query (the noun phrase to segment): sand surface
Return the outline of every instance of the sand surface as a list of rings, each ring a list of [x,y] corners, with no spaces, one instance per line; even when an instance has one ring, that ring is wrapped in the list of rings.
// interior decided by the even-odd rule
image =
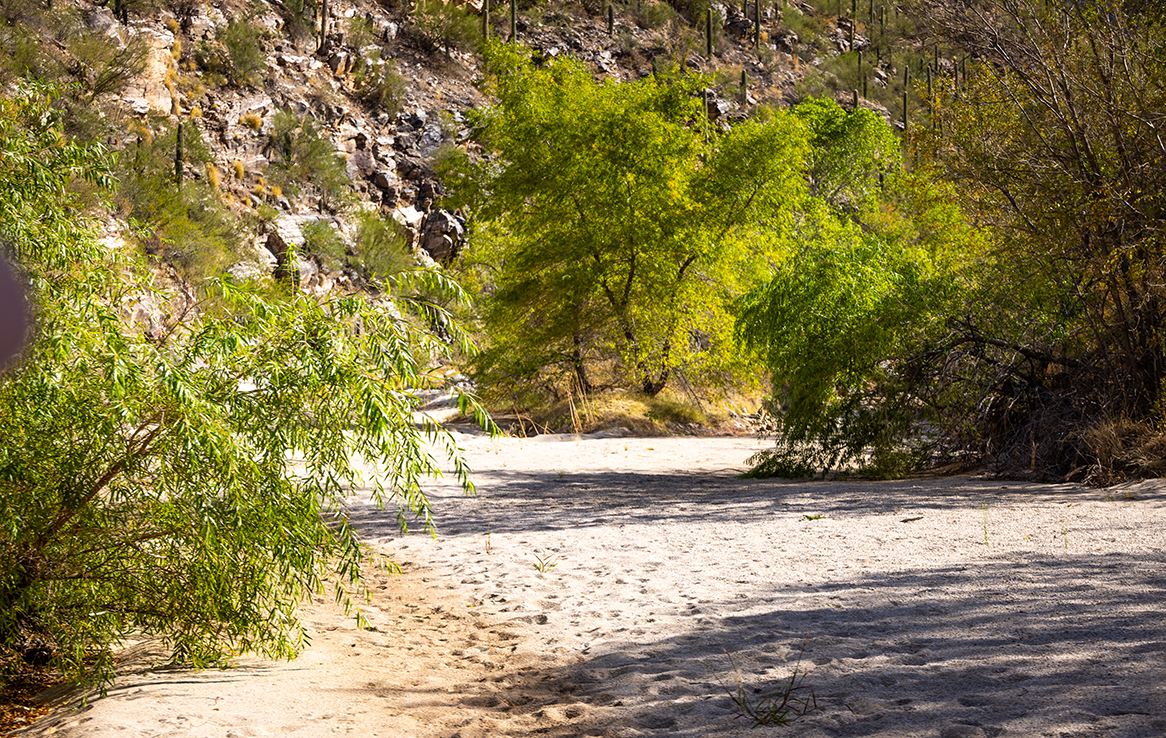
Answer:
[[[1017,483],[967,477],[886,482],[791,482],[736,479],[750,453],[766,443],[752,438],[547,437],[508,439],[462,436],[481,494],[468,500],[452,485],[434,484],[439,538],[396,532],[392,515],[358,504],[359,529],[406,568],[403,577],[378,577],[368,615],[374,630],[362,630],[327,602],[305,609],[314,645],[290,664],[247,660],[227,671],[148,670],[152,654],[144,646],[106,699],[59,710],[21,735],[71,736],[458,736],[800,736],[928,737],[1031,736],[1128,738],[1166,735],[1166,484],[1153,482],[1107,490]],[[724,687],[760,701],[786,683],[796,667],[806,674],[798,695],[814,694],[820,709],[785,727],[751,729]]]

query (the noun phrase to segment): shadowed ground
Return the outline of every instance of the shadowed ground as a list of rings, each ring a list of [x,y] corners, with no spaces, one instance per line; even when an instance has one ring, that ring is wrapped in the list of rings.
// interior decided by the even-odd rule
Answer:
[[[469,738],[492,736],[848,736],[965,738],[983,736],[1166,736],[1166,627],[1160,614],[1166,579],[1166,497],[1157,481],[1116,490],[1031,485],[970,478],[796,483],[735,478],[748,456],[765,442],[739,438],[584,438],[492,439],[461,437],[477,474],[480,496],[466,499],[453,485],[433,485],[439,537],[398,533],[393,514],[356,504],[353,516],[369,540],[406,566],[404,578],[378,580],[369,613],[375,629],[363,632],[336,610],[318,602],[307,609],[314,646],[290,665],[248,661],[232,672],[133,671],[110,694],[82,711],[59,712],[29,734],[79,736],[245,736],[337,734]],[[785,683],[797,667],[822,708],[787,727],[754,731],[737,713],[726,687],[757,700]]]

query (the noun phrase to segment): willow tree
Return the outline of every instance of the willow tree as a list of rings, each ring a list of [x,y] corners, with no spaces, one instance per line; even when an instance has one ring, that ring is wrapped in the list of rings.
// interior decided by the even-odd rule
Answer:
[[[487,386],[529,387],[567,381],[584,390],[599,382],[622,384],[652,395],[661,391],[681,368],[693,379],[728,384],[744,365],[731,330],[733,300],[757,281],[806,185],[800,173],[807,146],[804,129],[788,113],[775,113],[735,125],[726,134],[709,127],[700,98],[701,80],[689,77],[599,82],[575,59],[555,58],[532,64],[528,48],[492,44],[486,47],[487,90],[495,100],[474,119],[485,156],[478,168],[463,175],[461,191],[473,215],[467,261],[475,266],[485,295],[485,327],[489,340],[480,365]]]
[[[975,237],[946,188],[902,171],[899,142],[887,123],[867,109],[844,110],[833,101],[807,100],[793,110],[810,133],[811,153],[805,168],[811,194],[802,202],[788,238],[795,246],[775,262],[766,282],[741,299],[737,327],[747,346],[759,354],[771,373],[781,432],[776,447],[753,458],[755,475],[800,476],[845,464],[862,464],[882,475],[899,474],[922,462],[936,438],[927,423],[937,418],[936,403],[920,364],[947,333],[947,321],[964,293],[960,276],[974,250]]]
[[[0,666],[17,657],[48,659],[70,676],[107,679],[114,665],[109,648],[130,632],[156,634],[171,644],[178,660],[202,666],[243,650],[290,656],[304,641],[294,613],[302,597],[331,585],[343,602],[361,587],[360,564],[371,555],[349,523],[344,500],[364,484],[377,502],[396,504],[402,525],[413,515],[429,527],[431,509],[420,483],[440,471],[429,442],[453,457],[463,486],[472,489],[451,437],[433,425],[415,426],[411,388],[424,383],[425,362],[447,349],[409,318],[407,301],[342,294],[322,299],[219,279],[180,294],[156,285],[139,257],[99,244],[74,184],[82,179],[110,186],[108,161],[99,147],[65,140],[46,90],[28,90],[0,102],[0,245],[21,271],[37,306],[35,342],[0,383]],[[457,286],[427,272],[414,277],[457,297]],[[354,454],[383,469],[379,476],[362,479]],[[134,306],[154,305],[151,319],[133,322]]]

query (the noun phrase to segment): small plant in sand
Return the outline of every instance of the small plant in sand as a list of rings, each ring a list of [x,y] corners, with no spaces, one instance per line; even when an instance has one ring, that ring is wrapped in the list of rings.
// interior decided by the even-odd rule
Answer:
[[[985,546],[989,546],[988,527],[988,502],[983,502],[980,506],[982,511],[983,531],[984,542]]]
[[[534,568],[541,573],[544,573],[558,565],[558,558],[551,554],[546,554],[542,555],[536,554],[536,558],[537,562],[534,564]]]
[[[726,650],[736,682],[735,690],[721,682],[721,686],[726,690],[736,707],[735,718],[745,717],[751,721],[753,727],[787,725],[810,712],[822,709],[818,704],[812,686],[804,685],[805,672],[800,672],[800,665],[808,639],[803,642],[793,671],[789,678],[780,682],[777,689],[765,694],[761,689],[747,686],[732,657]]]

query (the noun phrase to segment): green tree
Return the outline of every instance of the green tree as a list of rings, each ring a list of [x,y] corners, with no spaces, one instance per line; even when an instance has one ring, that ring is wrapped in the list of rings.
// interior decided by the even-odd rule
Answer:
[[[578,61],[559,57],[534,66],[528,48],[487,44],[488,89],[497,101],[474,120],[488,156],[477,169],[456,183],[474,215],[467,258],[488,296],[484,321],[490,344],[479,365],[487,385],[554,386],[564,378],[585,390],[596,383],[596,373],[655,396],[679,369],[696,378],[726,384],[743,366],[731,329],[731,302],[752,284],[770,252],[780,246],[773,238],[805,189],[799,168],[807,147],[802,125],[790,114],[777,113],[735,126],[725,135],[709,129],[699,98],[701,80],[693,78],[598,84]]]
[[[899,474],[920,463],[936,438],[921,431],[924,421],[935,420],[937,398],[924,391],[920,367],[933,343],[946,335],[948,320],[966,289],[962,277],[977,248],[976,236],[952,202],[952,192],[921,177],[904,174],[899,167],[898,143],[885,122],[862,109],[846,112],[832,101],[808,100],[794,110],[811,133],[812,151],[805,164],[812,195],[804,199],[786,237],[794,246],[776,262],[767,283],[747,294],[740,304],[737,327],[747,345],[762,356],[771,373],[782,431],[776,448],[754,457],[754,475],[799,476],[849,463],[860,463],[879,475]]]
[[[346,172],[345,163],[326,136],[319,121],[311,114],[301,117],[287,110],[277,110],[273,116],[269,142],[273,167],[271,174],[288,193],[296,194],[305,188],[321,197],[322,206],[341,210],[351,199],[351,181]]]
[[[435,424],[414,425],[412,387],[424,386],[426,362],[451,350],[408,318],[408,301],[340,294],[321,300],[214,279],[191,294],[160,288],[138,258],[100,245],[72,189],[78,178],[109,186],[109,168],[100,147],[65,140],[46,91],[26,90],[13,99],[0,99],[0,243],[31,285],[37,306],[36,342],[0,386],[0,660],[42,652],[68,675],[107,680],[113,670],[110,646],[131,632],[161,635],[181,661],[203,666],[244,650],[289,657],[304,640],[294,614],[301,598],[330,584],[345,604],[361,587],[361,563],[373,555],[349,524],[345,500],[365,485],[378,503],[396,502],[402,526],[414,514],[427,529],[432,522],[421,480],[440,471],[429,444],[451,457],[465,490],[473,490],[452,438]],[[458,298],[458,287],[434,271],[397,276]],[[131,321],[135,306],[154,305],[154,315]],[[382,470],[363,478],[357,457]]]

